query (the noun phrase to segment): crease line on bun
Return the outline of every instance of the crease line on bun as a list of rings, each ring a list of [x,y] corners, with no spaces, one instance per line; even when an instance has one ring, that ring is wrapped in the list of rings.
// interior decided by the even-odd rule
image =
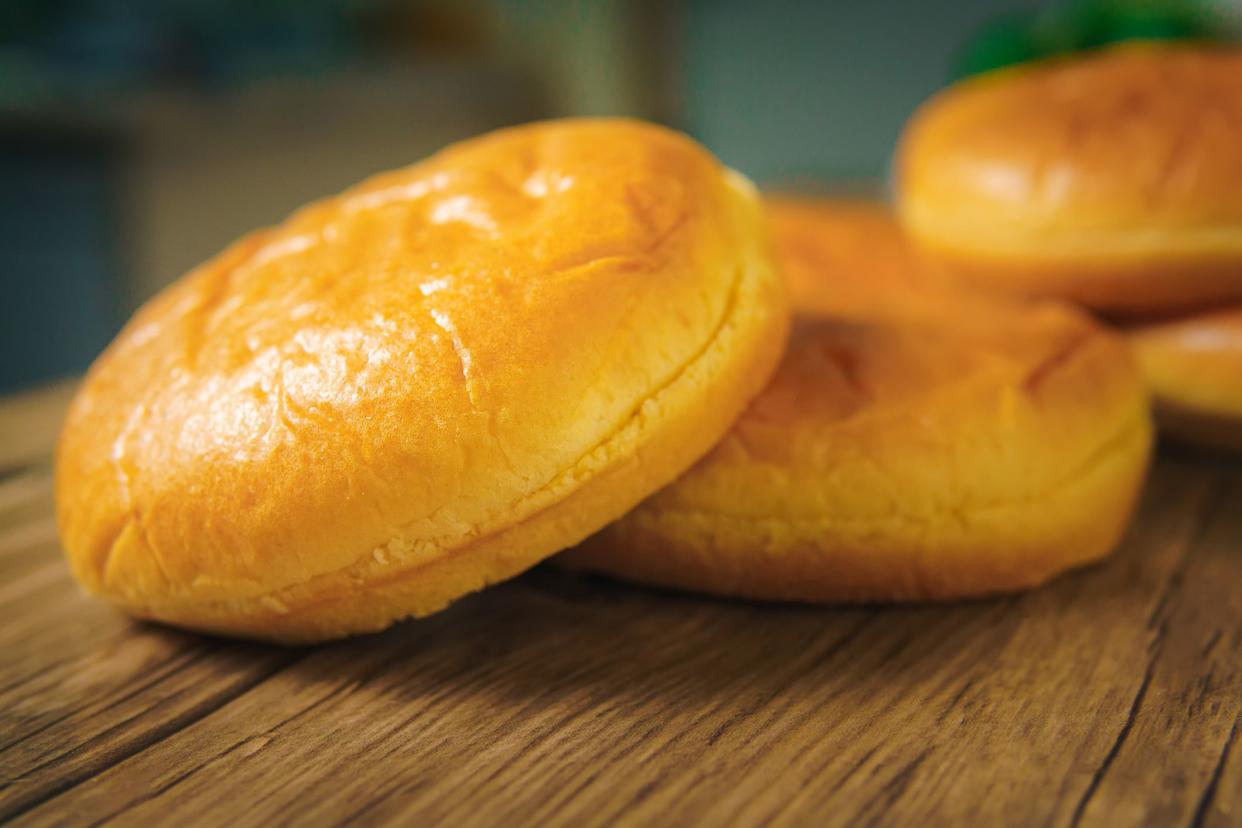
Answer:
[[[725,520],[737,525],[761,526],[767,524],[796,527],[816,528],[826,526],[857,525],[908,518],[907,522],[917,524],[931,522],[939,514],[958,513],[960,509],[929,510],[924,513],[908,512],[889,513],[878,519],[872,516],[852,517],[825,515],[813,517],[803,516],[765,516],[730,514],[715,509],[667,507],[648,504],[644,508],[642,517],[658,519],[684,517],[692,519]],[[988,502],[973,502],[969,505],[970,515],[1004,511],[1032,503],[1046,502],[1048,494],[1064,491],[1089,477],[1091,472],[1101,467],[1125,445],[1129,438],[1147,430],[1147,419],[1139,413],[1125,419],[1082,458],[1071,470],[1037,492],[1023,496]]]

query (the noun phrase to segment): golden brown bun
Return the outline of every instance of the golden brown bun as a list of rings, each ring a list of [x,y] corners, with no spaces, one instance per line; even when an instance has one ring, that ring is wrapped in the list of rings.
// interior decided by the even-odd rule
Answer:
[[[1102,310],[1133,314],[1189,308],[1242,297],[1242,50],[1146,44],[1124,46],[1082,57],[999,71],[955,85],[925,104],[910,121],[897,151],[899,210],[908,233],[935,257],[977,285],[1029,295],[1072,299]]]
[[[1156,405],[1158,423],[1163,429],[1185,441],[1242,452],[1242,305],[1231,308],[1131,330],[1130,339]]]
[[[398,618],[434,612],[463,594],[515,574],[610,522],[682,471],[712,446],[773,371],[789,324],[783,288],[773,271],[762,213],[753,190],[684,136],[653,126],[623,121],[566,121],[506,130],[451,147],[425,162],[377,178],[299,211],[277,228],[247,237],[179,281],[140,311],[92,368],[68,415],[58,452],[57,495],[62,537],[76,575],[85,586],[137,616],[204,630],[287,641],[315,640],[382,628]]]
[[[1004,304],[953,294],[917,268],[891,220],[870,206],[776,202],[771,207],[778,252],[802,315],[778,374],[714,450],[681,478],[610,527],[559,558],[568,565],[646,583],[743,597],[814,602],[949,599],[1028,587],[1112,551],[1126,525],[1149,457],[1151,429],[1143,386],[1124,343],[1082,314],[1064,306]]]

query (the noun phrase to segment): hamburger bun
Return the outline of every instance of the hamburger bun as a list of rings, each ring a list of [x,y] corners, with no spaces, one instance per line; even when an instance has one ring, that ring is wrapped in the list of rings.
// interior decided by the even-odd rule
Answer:
[[[431,614],[466,593],[516,574],[610,522],[681,472],[712,446],[768,378],[783,348],[788,321],[783,288],[773,270],[762,212],[753,189],[692,141],[669,130],[626,120],[536,123],[471,140],[298,211],[278,227],[247,236],[178,281],[140,310],[92,367],[69,412],[57,452],[56,485],[60,531],[74,573],[84,586],[135,616],[207,631],[293,643],[377,630],[403,617]]]
[[[1127,525],[1149,456],[1151,427],[1143,386],[1124,342],[1066,305],[1003,303],[945,289],[906,246],[891,217],[871,205],[777,201],[770,206],[779,259],[793,288],[796,320],[790,347],[774,378],[715,449],[683,476],[607,529],[557,559],[571,568],[599,572],[642,583],[747,598],[810,602],[858,602],[953,599],[1026,588],[1111,552]]]
[[[1132,316],[1177,311],[1242,298],[1242,50],[1188,45],[1130,44],[1083,56],[1005,69],[956,84],[930,100],[915,113],[901,139],[896,163],[899,212],[907,233],[934,258],[977,286],[1010,293],[1073,300],[1102,311]]]
[[[1157,421],[1163,430],[1183,441],[1242,452],[1242,305],[1176,320],[1134,328],[1129,333],[1140,368],[1147,382],[1156,407]]]

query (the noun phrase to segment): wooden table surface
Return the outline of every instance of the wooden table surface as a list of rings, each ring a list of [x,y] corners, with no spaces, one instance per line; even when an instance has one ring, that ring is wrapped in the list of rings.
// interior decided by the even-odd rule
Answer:
[[[1026,595],[943,607],[835,609],[751,605],[644,590],[541,568],[432,617],[376,635],[308,649],[287,649],[206,638],[131,622],[78,592],[59,556],[47,455],[64,390],[0,403],[7,455],[0,458],[0,816],[20,824],[316,825],[320,824],[663,825],[683,824],[1242,825],[1242,464],[1181,451],[1162,450],[1135,527],[1113,560]]]

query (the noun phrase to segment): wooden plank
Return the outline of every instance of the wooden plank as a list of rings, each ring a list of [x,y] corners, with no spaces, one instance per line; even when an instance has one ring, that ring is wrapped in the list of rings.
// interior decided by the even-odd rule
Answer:
[[[0,584],[17,577],[29,569],[37,568],[47,562],[49,555],[45,549],[38,548],[56,542],[56,526],[53,500],[51,470],[44,466],[35,466],[20,471],[0,480]]]
[[[1154,610],[1147,625],[1153,631],[1143,681],[1126,722],[1077,811],[1083,825],[1171,825],[1242,820],[1242,812],[1233,809],[1242,785],[1237,782],[1235,761],[1231,784],[1221,785],[1242,721],[1242,591],[1240,587],[1242,538],[1242,479],[1235,476],[1222,486],[1181,568],[1175,572],[1162,601]]]
[[[52,512],[50,491],[45,491],[40,503],[26,511],[26,522],[11,522],[0,530],[0,616],[6,620],[0,627],[0,651],[6,655],[0,665],[0,737],[4,732],[6,714],[12,711],[13,700],[6,697],[3,689],[24,682],[32,674],[41,674],[47,682],[54,683],[60,678],[55,665],[72,665],[74,653],[87,653],[105,638],[129,630],[130,624],[99,602],[85,597],[71,577],[59,549]]]
[[[0,756],[0,810],[22,823],[203,821],[256,825],[357,820],[370,824],[531,822],[582,825],[702,822],[849,825],[872,822],[963,824],[1237,824],[1241,765],[1236,748],[1242,573],[1242,472],[1183,456],[1163,461],[1127,545],[1113,561],[1024,596],[952,606],[841,610],[747,605],[668,594],[542,571],[461,602],[447,612],[382,634],[307,650],[282,650],[220,642],[104,619],[107,610],[68,594],[31,592],[19,612],[34,615],[44,660],[67,659],[0,697],[2,734],[21,738]],[[78,614],[92,618],[86,644],[54,631]]]
[[[19,524],[28,519],[32,510],[41,513],[50,511],[52,504],[50,496],[52,485],[52,472],[49,463],[36,463],[16,470],[0,478],[0,535],[8,526]]]
[[[141,752],[259,684],[297,658],[293,651],[230,645],[151,631],[125,640],[125,646],[111,651],[112,655],[129,654],[117,664],[109,658],[101,658],[102,671],[111,681],[87,674],[77,692],[77,704],[15,738],[10,737],[0,759],[0,819],[11,819],[97,775],[100,771]],[[27,697],[23,702],[41,711],[39,697]]]
[[[1202,825],[1208,828],[1221,828],[1242,823],[1242,749],[1238,748],[1239,728],[1235,726],[1231,731],[1216,768],[1197,806],[1194,825]]]
[[[60,554],[53,517],[50,474],[45,469],[19,473],[0,484],[0,616],[6,619],[0,630],[0,770],[0,820],[14,816],[175,731],[257,683],[299,656],[296,651],[241,646],[136,624],[81,594]]]
[[[50,456],[59,432],[64,413],[80,380],[75,378],[62,380],[44,385],[21,394],[0,397],[0,452],[0,472],[18,469],[32,463],[43,462]]]
[[[1023,597],[955,607],[833,611],[703,601],[544,572],[464,602],[446,614],[378,636],[305,651],[237,645],[136,625],[78,594],[58,556],[46,466],[0,480],[0,722],[0,813],[37,824],[76,817],[146,820],[170,813],[250,824],[317,819],[489,821],[501,815],[575,824],[701,819],[801,822],[816,813],[824,824],[917,819],[931,813],[946,821],[1236,825],[1242,765],[1236,749],[1240,701],[1242,476],[1236,466],[1183,456],[1164,461],[1127,550],[1107,565]],[[257,773],[264,793],[220,803],[217,792]]]

